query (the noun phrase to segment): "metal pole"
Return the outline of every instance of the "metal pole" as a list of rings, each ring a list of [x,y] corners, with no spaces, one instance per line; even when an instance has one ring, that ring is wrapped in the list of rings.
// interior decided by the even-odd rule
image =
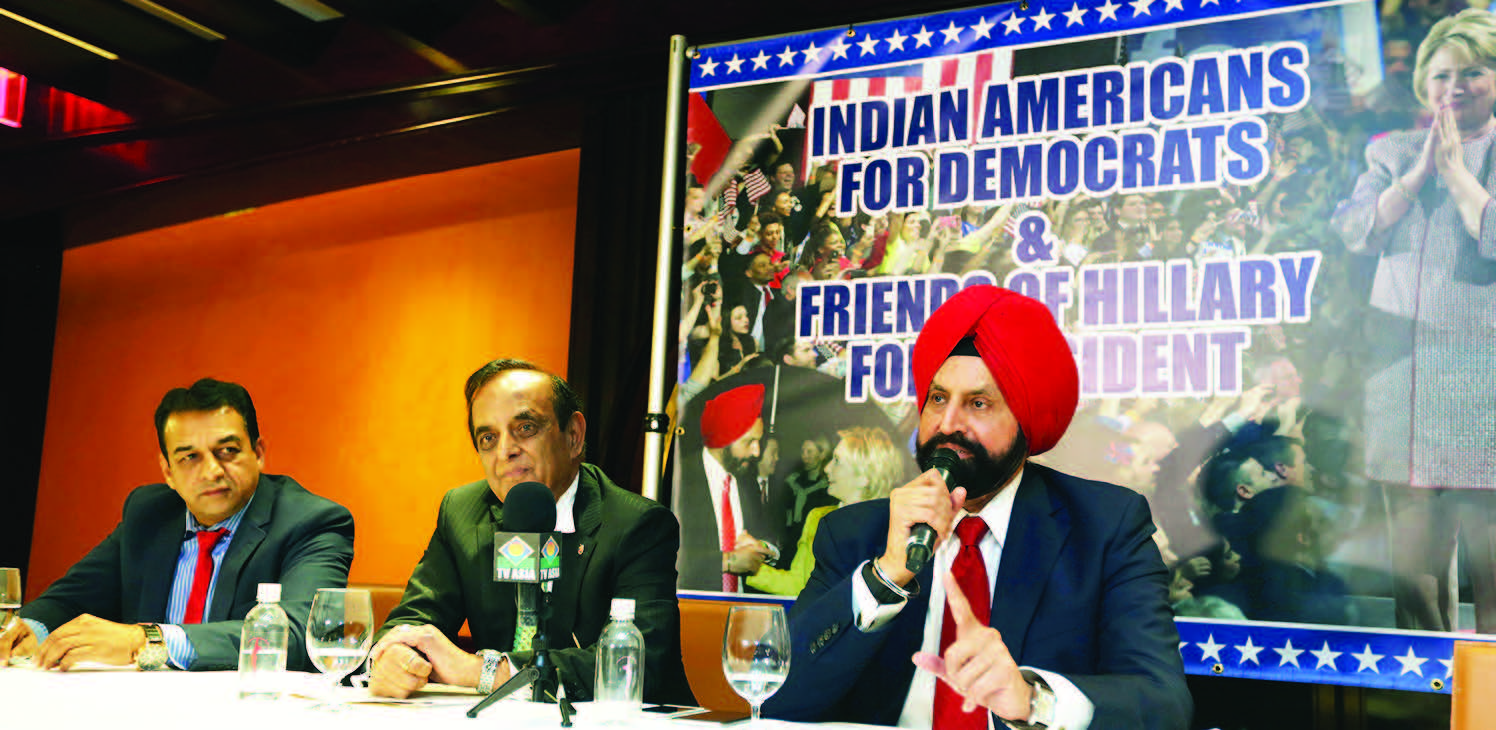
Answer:
[[[676,204],[679,177],[678,162],[681,136],[680,123],[686,68],[686,38],[675,34],[671,38],[666,113],[666,134],[663,161],[657,253],[656,280],[647,409],[650,415],[663,413],[666,370],[666,349],[670,333],[676,330],[667,320],[676,273],[672,271],[674,229],[679,221]],[[642,488],[643,496],[658,500],[663,434],[656,430],[645,430]]]

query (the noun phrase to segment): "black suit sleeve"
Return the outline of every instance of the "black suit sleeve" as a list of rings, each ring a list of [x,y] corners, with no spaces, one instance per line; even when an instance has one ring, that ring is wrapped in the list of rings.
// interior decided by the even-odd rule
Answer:
[[[277,509],[280,519],[270,526],[270,539],[279,540],[278,544],[263,544],[260,549],[280,550],[279,580],[281,587],[280,605],[289,618],[288,669],[310,671],[314,669],[305,648],[306,624],[313,598],[319,588],[344,588],[353,557],[354,525],[352,516],[346,508],[326,500],[316,500],[321,507],[310,513],[296,513],[301,501],[284,497]],[[195,671],[237,668],[243,620],[239,619],[187,625],[182,627],[196,655],[190,669]],[[288,534],[278,535],[288,524],[295,525]]]
[[[1178,635],[1166,600],[1167,575],[1152,537],[1152,521],[1143,499],[1129,499],[1105,555],[1103,603],[1098,616],[1096,673],[1092,675],[1064,674],[1096,705],[1092,730],[1111,728],[1186,728],[1192,715],[1192,701],[1183,677],[1182,662],[1177,647]]]
[[[449,637],[456,637],[466,617],[465,604],[460,594],[462,579],[455,557],[459,552],[450,541],[454,538],[447,529],[454,493],[450,492],[444,496],[439,510],[437,524],[426,550],[413,572],[400,602],[390,613],[385,623],[376,636],[376,640],[393,627],[399,625],[431,625]]]
[[[19,612],[21,618],[38,621],[53,631],[82,614],[91,614],[107,620],[117,620],[123,613],[122,599],[121,552],[122,534],[130,518],[132,504],[139,492],[135,491],[126,499],[120,522],[110,534],[49,587],[41,596],[25,604]]]

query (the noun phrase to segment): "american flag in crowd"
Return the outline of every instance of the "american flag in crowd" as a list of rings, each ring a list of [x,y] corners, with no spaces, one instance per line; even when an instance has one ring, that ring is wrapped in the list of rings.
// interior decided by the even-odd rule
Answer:
[[[741,188],[746,191],[749,202],[756,205],[759,199],[769,192],[772,186],[770,182],[760,169],[755,168],[743,176]],[[735,178],[728,182],[722,193],[721,203],[720,207],[724,214],[733,212],[736,208],[740,187],[739,181]]]
[[[995,49],[982,52],[929,60],[923,63],[875,70],[814,81],[811,87],[810,103],[812,107],[873,98],[906,96],[928,91],[951,88],[971,88],[972,133],[974,137],[976,118],[981,109],[984,89],[987,83],[1005,81],[1011,78],[1012,50]],[[801,169],[806,170],[809,144],[805,146]]]

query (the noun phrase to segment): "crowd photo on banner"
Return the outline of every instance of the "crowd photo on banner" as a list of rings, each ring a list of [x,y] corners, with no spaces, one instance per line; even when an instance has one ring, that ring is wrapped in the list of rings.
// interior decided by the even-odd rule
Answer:
[[[681,589],[796,596],[814,566],[811,547],[820,518],[843,505],[884,496],[919,473],[912,442],[919,413],[908,385],[906,349],[937,302],[964,285],[996,282],[1048,303],[1068,334],[1082,374],[1081,403],[1066,438],[1038,461],[1080,476],[1124,485],[1148,498],[1177,616],[1496,633],[1496,17],[1456,0],[1359,1],[1101,38],[1083,46],[987,50],[859,74],[692,91],[684,184],[674,506],[682,522]],[[1197,79],[1207,62],[1227,70],[1224,95],[1259,55],[1302,78],[1302,99],[1268,102],[1240,114],[1157,119],[1111,129],[1041,130],[1035,150],[1091,150],[1088,140],[1153,132],[1154,178],[1005,197],[1017,177],[989,180],[997,195],[974,194],[942,176],[981,163],[986,96],[1013,91],[1026,76],[1182,63]],[[913,204],[877,201],[871,154],[827,152],[837,124],[872,100],[941,96],[960,87],[966,147],[911,144],[900,159],[922,157],[925,191]],[[1261,157],[1249,171],[1208,174],[1203,160],[1171,160],[1167,135],[1194,129],[1190,151],[1204,148],[1202,120],[1213,119],[1227,148],[1221,164],[1252,167],[1251,154],[1230,145],[1248,139]],[[862,321],[880,296],[893,302]],[[1191,173],[1163,179],[1171,163]]]

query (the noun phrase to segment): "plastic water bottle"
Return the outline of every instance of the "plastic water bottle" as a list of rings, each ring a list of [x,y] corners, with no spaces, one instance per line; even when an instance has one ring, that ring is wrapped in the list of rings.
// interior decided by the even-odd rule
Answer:
[[[280,697],[285,680],[290,623],[286,613],[279,605],[281,585],[272,583],[263,583],[258,586],[257,595],[258,605],[249,612],[244,621],[241,636],[239,664],[240,699],[276,699]]]
[[[594,706],[603,722],[621,722],[642,708],[642,699],[644,664],[644,643],[642,634],[633,623],[635,604],[634,599],[614,598],[611,603],[610,622],[603,630],[598,640],[594,696]]]

